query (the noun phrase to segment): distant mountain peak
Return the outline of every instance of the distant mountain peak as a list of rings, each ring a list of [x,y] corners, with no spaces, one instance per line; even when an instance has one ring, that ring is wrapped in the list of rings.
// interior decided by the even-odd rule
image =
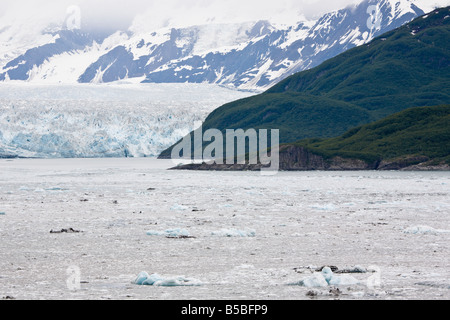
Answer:
[[[15,80],[38,82],[111,82],[128,78],[145,78],[144,82],[167,83],[180,83],[184,82],[199,83],[208,82],[243,89],[265,89],[294,73],[311,68],[353,47],[366,43],[375,37],[400,26],[423,14],[413,0],[366,0],[356,5],[325,14],[315,21],[301,21],[294,25],[284,26],[265,20],[250,22],[222,24],[212,23],[180,28],[165,28],[148,32],[135,27],[129,33],[117,32],[105,38],[86,33],[78,34],[76,30],[53,31],[59,38],[52,37],[45,43],[31,48],[12,59],[13,53],[22,51],[11,49],[9,55],[0,56],[0,81]],[[3,30],[0,24],[0,39]]]

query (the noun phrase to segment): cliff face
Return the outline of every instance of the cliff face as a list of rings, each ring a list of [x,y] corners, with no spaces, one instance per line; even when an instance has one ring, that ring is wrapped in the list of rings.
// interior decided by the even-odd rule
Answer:
[[[439,171],[450,171],[450,165],[443,163],[434,163],[429,157],[413,156],[407,156],[400,159],[378,161],[370,163],[360,159],[337,157],[327,159],[317,154],[315,154],[302,147],[291,145],[285,145],[280,147],[280,171],[353,171],[376,170],[399,170],[430,171],[434,170]],[[258,171],[262,168],[262,164],[254,165],[244,164],[246,165],[233,164],[233,165],[209,163],[205,163],[199,164],[195,164],[181,165],[172,169],[179,170],[192,170],[215,171]]]
[[[280,147],[280,170],[288,171],[295,170],[307,171],[308,170],[373,170],[377,168],[377,163],[370,164],[358,159],[348,159],[340,157],[335,157],[331,159],[326,159],[319,155],[312,153],[304,148],[290,145]]]

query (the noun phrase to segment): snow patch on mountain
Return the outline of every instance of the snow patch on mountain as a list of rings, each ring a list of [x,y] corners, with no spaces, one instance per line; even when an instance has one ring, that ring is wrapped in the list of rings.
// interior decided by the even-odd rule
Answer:
[[[415,4],[418,0],[365,0],[360,3],[325,15],[314,21],[301,20],[297,23],[288,25],[265,20],[250,22],[205,21],[199,25],[176,25],[169,23],[163,28],[149,29],[151,22],[139,16],[127,32],[118,32],[105,38],[94,35],[54,31],[46,34],[28,50],[12,44],[8,48],[0,46],[0,80],[23,80],[35,82],[64,83],[107,83],[125,79],[145,77],[144,83],[211,83],[228,85],[244,89],[265,89],[293,73],[311,68],[353,47],[367,43],[377,36],[410,21],[423,13]],[[8,36],[8,27],[0,24],[0,38]],[[368,23],[373,20],[377,23],[375,28]],[[373,7],[378,8],[374,17],[372,11]]]

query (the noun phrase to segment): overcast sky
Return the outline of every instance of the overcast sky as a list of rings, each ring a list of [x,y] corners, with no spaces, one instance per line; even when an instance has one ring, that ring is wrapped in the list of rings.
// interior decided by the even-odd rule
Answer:
[[[82,23],[85,26],[127,30],[133,23],[141,25],[145,24],[150,29],[169,25],[176,26],[199,24],[210,22],[238,22],[265,19],[277,22],[293,23],[299,21],[303,16],[310,19],[317,17],[321,14],[339,9],[351,4],[363,2],[360,0],[157,0],[22,0],[0,0],[0,12],[1,18],[12,22],[21,20],[32,21],[37,24],[50,21],[54,23],[62,23],[67,16],[66,9],[72,5],[80,6]],[[415,0],[427,4],[436,3],[449,6],[450,0]]]

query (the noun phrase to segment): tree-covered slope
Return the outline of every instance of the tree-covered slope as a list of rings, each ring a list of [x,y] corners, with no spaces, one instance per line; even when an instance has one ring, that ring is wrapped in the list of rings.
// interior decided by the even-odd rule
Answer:
[[[299,147],[303,147],[315,154],[320,155],[328,159],[336,157],[359,159],[369,162],[380,161],[390,161],[398,159],[417,159],[415,161],[422,162],[428,158],[437,162],[446,162],[450,164],[450,104],[441,106],[412,108],[393,115],[373,123],[355,128],[336,138],[322,139],[306,139],[293,144]]]

